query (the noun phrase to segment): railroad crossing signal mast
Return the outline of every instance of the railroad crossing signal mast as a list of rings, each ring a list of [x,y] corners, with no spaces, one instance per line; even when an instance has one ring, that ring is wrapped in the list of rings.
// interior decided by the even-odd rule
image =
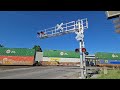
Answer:
[[[88,28],[88,22],[87,18],[83,19],[79,19],[76,21],[70,21],[72,22],[58,24],[54,27],[42,30],[43,31],[37,32],[37,33],[40,39],[43,39],[53,37],[67,34],[71,33],[75,33],[77,36],[75,37],[78,42],[79,40],[79,45],[80,51],[79,49],[80,53],[80,62],[81,74],[80,78],[83,79],[85,79],[87,74],[86,71],[86,65],[85,58],[85,54],[86,53],[82,52],[82,48],[85,48],[84,41],[84,30]]]

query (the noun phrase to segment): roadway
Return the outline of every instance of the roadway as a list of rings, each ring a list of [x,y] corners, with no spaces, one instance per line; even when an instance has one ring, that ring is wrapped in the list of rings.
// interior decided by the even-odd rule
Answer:
[[[6,66],[6,68],[10,68],[11,69],[4,69],[2,70],[1,68],[0,73],[0,79],[79,79],[80,75],[80,67],[78,66],[74,67],[76,66],[73,67],[69,66],[70,67],[62,66],[38,66],[28,67],[24,67],[20,66],[23,68],[17,67],[18,68],[13,67],[15,68],[12,67],[12,69],[9,67]],[[89,69],[97,69],[97,67],[87,67],[87,71]]]
[[[0,79],[75,79],[79,78],[80,68],[81,67],[71,67],[55,66],[33,66],[35,67],[23,68],[19,68],[4,70],[0,70]]]

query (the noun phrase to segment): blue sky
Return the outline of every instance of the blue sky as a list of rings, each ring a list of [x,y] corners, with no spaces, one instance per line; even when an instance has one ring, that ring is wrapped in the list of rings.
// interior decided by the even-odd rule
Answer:
[[[5,47],[14,48],[31,48],[35,45],[40,45],[43,51],[46,50],[70,50],[74,50],[79,47],[79,43],[75,38],[76,34],[73,33],[62,36],[55,37],[44,39],[42,39],[42,40],[38,38],[36,33],[41,30],[44,29],[49,28],[61,23],[62,22],[64,23],[79,19],[88,18],[88,25],[89,25],[88,29],[86,29],[84,33],[85,35],[84,39],[85,41],[85,46],[87,50],[90,54],[93,54],[97,52],[113,52],[117,53],[120,52],[120,35],[116,33],[115,32],[114,23],[113,25],[112,20],[107,20],[107,18],[105,14],[105,11],[0,11],[0,43],[4,45]]]

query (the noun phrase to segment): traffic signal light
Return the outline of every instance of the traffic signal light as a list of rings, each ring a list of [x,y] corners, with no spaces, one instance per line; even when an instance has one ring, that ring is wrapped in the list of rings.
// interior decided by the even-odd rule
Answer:
[[[86,49],[87,48],[82,48],[82,52],[86,55],[88,55],[89,54]]]
[[[86,48],[82,48],[82,52],[86,52]]]
[[[82,48],[82,52],[86,55],[88,55],[89,54],[86,49],[87,48]],[[76,53],[80,52],[80,50],[81,49],[77,48],[75,50]]]
[[[75,51],[76,52],[78,53],[79,52],[79,48],[76,48]]]
[[[44,34],[44,32],[42,31],[39,33]]]

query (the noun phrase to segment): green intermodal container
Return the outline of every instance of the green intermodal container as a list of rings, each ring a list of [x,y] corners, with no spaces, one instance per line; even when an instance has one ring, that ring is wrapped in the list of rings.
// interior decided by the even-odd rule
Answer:
[[[102,52],[98,52],[95,54],[95,58],[101,59],[114,60],[120,60],[120,53],[112,53]]]
[[[35,49],[21,48],[0,48],[0,56],[34,56],[35,54]]]
[[[70,51],[56,50],[47,50],[43,51],[43,57],[54,57],[67,58],[79,58],[80,57],[80,53],[76,53],[75,51]]]

